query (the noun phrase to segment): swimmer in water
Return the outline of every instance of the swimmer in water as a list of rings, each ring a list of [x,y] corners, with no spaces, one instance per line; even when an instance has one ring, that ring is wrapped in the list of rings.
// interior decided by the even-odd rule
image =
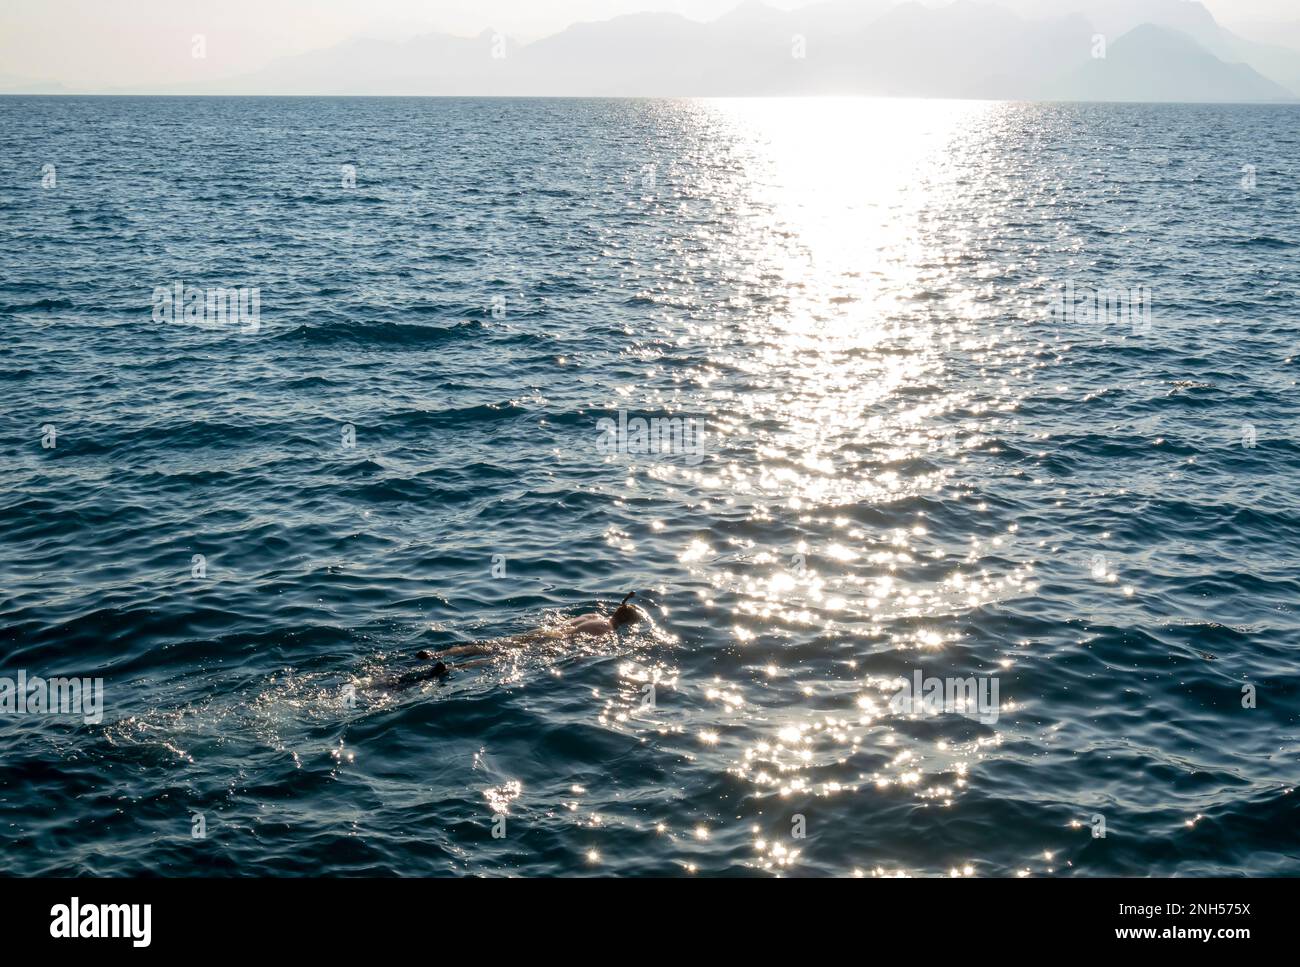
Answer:
[[[415,657],[424,660],[434,660],[433,666],[415,670],[391,679],[388,684],[399,687],[443,677],[449,673],[450,667],[441,659],[449,657],[490,655],[508,648],[523,648],[542,641],[570,641],[585,637],[598,637],[617,632],[622,627],[640,622],[647,617],[641,609],[627,602],[636,594],[630,591],[611,616],[593,612],[574,617],[556,627],[540,628],[523,634],[453,646],[440,652],[421,650]]]

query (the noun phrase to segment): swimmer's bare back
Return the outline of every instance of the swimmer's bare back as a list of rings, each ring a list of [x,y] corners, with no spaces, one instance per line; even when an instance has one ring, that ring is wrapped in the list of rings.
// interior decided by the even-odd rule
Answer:
[[[542,641],[556,641],[609,634],[615,630],[614,624],[609,617],[595,613],[588,613],[571,619],[558,626],[538,629],[522,634],[474,642],[445,649],[437,653],[421,652],[416,657],[440,658],[473,655],[489,655],[508,648],[523,648]]]
[[[392,681],[406,684],[444,677],[450,667],[469,668],[483,663],[475,661],[448,666],[441,659],[452,657],[490,655],[505,649],[524,648],[542,641],[563,641],[586,637],[598,637],[614,633],[622,625],[638,622],[644,618],[644,613],[626,602],[634,595],[628,594],[611,617],[592,612],[574,617],[557,626],[536,629],[522,634],[473,642],[448,648],[436,653],[424,649],[416,654],[417,658],[435,661],[433,666],[407,673]]]

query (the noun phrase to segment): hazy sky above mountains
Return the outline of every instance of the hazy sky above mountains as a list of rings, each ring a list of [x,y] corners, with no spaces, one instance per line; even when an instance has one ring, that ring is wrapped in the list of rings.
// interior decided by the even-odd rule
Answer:
[[[0,80],[6,76],[57,81],[69,86],[93,88],[227,77],[259,68],[274,58],[324,47],[358,36],[402,39],[432,30],[470,36],[491,27],[527,43],[576,23],[649,10],[676,12],[699,20],[712,20],[738,5],[739,0],[4,0],[0,8]],[[1221,23],[1300,19],[1297,0],[1202,0]],[[191,37],[203,33],[208,55],[200,61],[191,56]],[[764,0],[770,6],[795,9],[816,0]],[[1038,0],[1056,9],[1063,0]]]

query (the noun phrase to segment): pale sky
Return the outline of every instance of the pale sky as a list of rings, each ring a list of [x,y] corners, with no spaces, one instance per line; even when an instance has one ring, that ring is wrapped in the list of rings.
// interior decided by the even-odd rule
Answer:
[[[572,24],[646,10],[672,11],[701,20],[711,20],[737,5],[740,0],[4,0],[0,5],[0,83],[8,76],[60,82],[69,87],[90,89],[236,76],[263,66],[275,57],[325,47],[359,35],[399,40],[432,30],[469,36],[491,27],[526,43]],[[1203,0],[1221,23],[1300,20],[1298,0]],[[191,41],[195,34],[205,35],[206,56],[197,62],[191,55]],[[771,6],[795,9],[814,0],[765,0]]]

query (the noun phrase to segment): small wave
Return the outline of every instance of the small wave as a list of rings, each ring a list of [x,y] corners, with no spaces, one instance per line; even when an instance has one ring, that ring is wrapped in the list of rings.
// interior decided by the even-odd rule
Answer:
[[[15,303],[7,304],[0,308],[0,312],[11,313],[63,310],[76,308],[76,304],[70,300],[62,298],[43,298],[30,303]]]
[[[382,424],[399,429],[414,429],[462,427],[508,420],[530,413],[528,408],[514,402],[505,402],[432,410],[409,410],[388,414],[382,417]]]
[[[1275,249],[1285,249],[1297,247],[1297,243],[1288,241],[1272,236],[1263,235],[1253,237],[1247,240],[1241,241],[1235,244],[1246,247],[1255,247]]]
[[[435,346],[479,333],[485,328],[479,321],[468,321],[449,326],[429,326],[406,323],[384,322],[350,323],[334,322],[321,325],[302,325],[281,335],[277,339],[303,342],[315,345],[355,344],[400,347]]]

